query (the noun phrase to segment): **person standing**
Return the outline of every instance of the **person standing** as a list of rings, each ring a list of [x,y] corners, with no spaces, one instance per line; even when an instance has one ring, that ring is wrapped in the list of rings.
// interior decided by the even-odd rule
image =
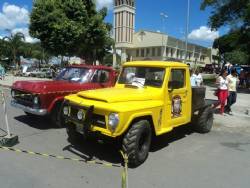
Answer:
[[[219,77],[217,78],[216,83],[218,85],[218,89],[217,94],[219,102],[216,104],[215,104],[214,108],[215,108],[220,105],[220,114],[223,115],[224,115],[224,111],[225,105],[228,95],[228,84],[227,75],[227,71],[225,68],[221,73]]]
[[[0,79],[3,80],[4,80],[5,76],[5,71],[4,66],[3,68],[0,64]]]
[[[241,69],[239,77],[240,83],[239,81],[239,86],[243,88],[245,87],[245,75],[246,77],[245,72],[243,69]]]
[[[231,74],[227,76],[228,84],[228,90],[229,92],[227,100],[227,105],[225,107],[225,112],[230,113],[228,114],[233,115],[232,113],[231,106],[236,102],[237,94],[236,86],[237,84],[237,73],[235,69],[232,69],[231,72]]]
[[[190,82],[192,87],[198,86],[196,84],[196,73],[195,75],[193,69],[190,69]]]
[[[196,76],[195,78],[196,84],[196,86],[200,87],[203,83],[203,80],[200,69],[198,67],[195,72]]]

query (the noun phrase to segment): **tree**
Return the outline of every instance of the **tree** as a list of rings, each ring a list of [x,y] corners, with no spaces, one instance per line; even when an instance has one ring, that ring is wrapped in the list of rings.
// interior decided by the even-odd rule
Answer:
[[[248,56],[250,47],[250,0],[203,0],[203,3],[201,5],[201,9],[203,10],[207,7],[211,7],[212,9],[211,15],[209,19],[208,23],[212,29],[217,29],[223,26],[226,26],[230,28],[229,33],[215,40],[214,47],[219,48],[219,53],[226,59],[230,59],[225,56],[230,56],[230,58],[232,54],[240,54],[244,56],[244,60],[247,56],[246,62],[250,63],[250,56]],[[241,59],[238,60],[241,61]]]
[[[4,58],[5,58],[7,53],[6,54],[5,41],[1,39],[0,40],[0,60]]]
[[[7,48],[10,50],[11,54],[11,59],[13,60],[13,64],[16,65],[17,69],[19,66],[18,61],[20,53],[20,47],[22,46],[25,39],[24,34],[19,32],[14,34],[12,32],[10,36],[11,37],[7,37],[7,36],[3,38],[4,41],[8,41],[5,43]]]
[[[103,9],[98,12],[96,10],[95,3],[91,0],[70,0],[66,1],[62,0],[35,0],[34,3],[30,18],[30,34],[34,37],[40,39],[42,46],[51,53],[55,55],[76,55],[88,61],[93,61],[96,59],[101,59],[109,47],[112,41],[109,35],[111,28],[109,24],[103,23],[108,9]]]
[[[225,59],[226,61],[231,63],[234,64],[246,64],[247,60],[248,62],[249,56],[249,55],[239,50],[235,50],[231,52],[226,52],[225,55]]]
[[[40,61],[41,62],[46,62],[46,64],[51,56],[47,51],[43,49],[40,42],[35,42],[37,43],[24,43],[20,49],[21,52],[23,57],[28,58],[34,58]]]

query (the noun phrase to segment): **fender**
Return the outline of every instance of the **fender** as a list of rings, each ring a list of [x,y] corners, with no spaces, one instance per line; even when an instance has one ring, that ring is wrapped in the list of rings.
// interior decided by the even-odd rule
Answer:
[[[150,126],[153,126],[154,131],[156,132],[156,128],[155,123],[156,123],[153,117],[154,117],[153,114],[153,112],[151,111],[143,111],[145,112],[141,112],[133,114],[132,114],[126,122],[126,123],[123,127],[122,125],[122,129],[121,129],[116,133],[118,137],[119,136],[122,135],[124,133],[130,128],[131,124],[133,121],[134,120],[138,118],[146,116],[150,116],[152,119],[153,125]]]
[[[57,97],[52,101],[47,110],[48,110],[48,111],[50,114],[53,109],[55,105],[58,101],[63,101],[64,100],[64,96],[61,96]]]

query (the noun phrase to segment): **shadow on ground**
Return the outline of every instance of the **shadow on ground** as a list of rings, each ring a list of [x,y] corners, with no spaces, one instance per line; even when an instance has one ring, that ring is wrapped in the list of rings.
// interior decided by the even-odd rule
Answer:
[[[123,163],[123,160],[121,155],[119,151],[118,144],[117,145],[113,143],[98,143],[97,141],[91,140],[84,140],[81,144],[73,145],[71,144],[63,148],[64,152],[66,150],[76,155],[84,160],[88,160],[86,161],[92,160],[108,162],[114,164],[119,164]]]
[[[237,88],[237,93],[250,94],[250,88]]]
[[[70,145],[66,146],[63,150],[65,150],[69,151],[73,153],[79,157],[85,160],[92,160],[103,161],[115,164],[119,164],[123,163],[123,160],[119,150],[120,150],[119,144],[117,143],[110,142],[106,143],[99,143],[95,140],[92,139],[84,141],[81,144],[77,145]],[[181,139],[193,133],[192,127],[189,125],[185,126],[183,126],[175,129],[171,132],[158,137],[153,139],[151,146],[150,152],[156,152],[166,147],[171,144],[171,143]]]
[[[26,115],[22,115],[20,116],[14,117],[16,120],[21,122],[31,127],[42,130],[53,129],[57,129],[60,127],[58,127],[51,122],[49,118],[42,117],[38,116]]]
[[[240,147],[244,146],[249,145],[250,145],[250,142],[243,142],[245,143],[239,142],[224,142],[220,144],[222,145],[229,148],[234,149],[238,151],[246,151]]]
[[[194,131],[191,124],[190,124],[176,128],[172,131],[168,133],[157,137],[153,139],[151,146],[151,148],[150,152],[156,152],[166,147],[171,144],[171,143],[184,138],[188,135],[190,135],[194,133]]]

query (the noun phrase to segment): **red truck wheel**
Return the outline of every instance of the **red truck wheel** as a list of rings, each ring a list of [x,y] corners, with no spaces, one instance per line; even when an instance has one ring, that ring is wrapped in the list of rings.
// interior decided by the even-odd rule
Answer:
[[[58,127],[63,127],[61,120],[61,111],[60,113],[62,103],[61,102],[57,102],[54,106],[50,115],[50,120],[51,118],[52,123]]]

